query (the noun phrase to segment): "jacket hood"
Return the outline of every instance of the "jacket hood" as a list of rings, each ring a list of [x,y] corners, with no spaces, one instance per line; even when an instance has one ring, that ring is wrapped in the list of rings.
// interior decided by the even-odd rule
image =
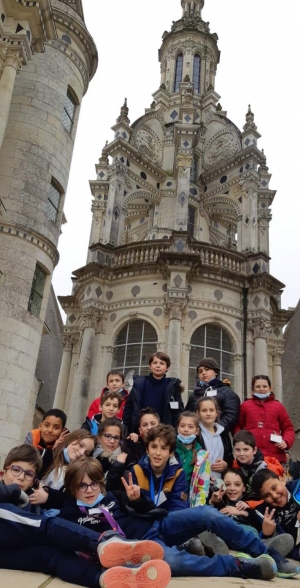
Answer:
[[[180,466],[180,462],[178,460],[175,455],[172,455],[171,455],[166,465],[163,473],[164,473],[165,480],[166,479],[173,477]],[[146,454],[140,459],[138,463],[141,467],[146,473],[149,478],[150,478],[152,470],[148,454]]]

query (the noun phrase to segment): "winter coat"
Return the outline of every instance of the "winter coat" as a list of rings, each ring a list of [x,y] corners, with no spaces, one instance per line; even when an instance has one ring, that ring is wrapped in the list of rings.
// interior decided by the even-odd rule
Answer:
[[[191,478],[193,473],[194,467],[193,459],[194,455],[194,448],[197,454],[201,447],[197,440],[193,443],[193,447],[189,448],[177,438],[176,447],[176,453],[179,458],[185,473],[188,486],[190,486]]]
[[[257,504],[261,504],[262,501],[252,492],[252,478],[256,472],[262,469],[269,469],[273,471],[278,477],[282,477],[284,473],[283,467],[276,458],[268,457],[264,457],[261,451],[258,449],[251,464],[248,465],[242,464],[237,460],[233,461],[232,467],[242,470],[247,482],[247,502],[251,508],[255,508]]]
[[[282,532],[290,534],[293,536],[296,546],[299,548],[298,526],[296,526],[297,516],[300,511],[300,480],[294,480],[296,481],[287,482],[286,487],[289,493],[287,504],[282,507],[275,508],[274,518],[276,522],[277,526],[279,526]],[[263,503],[256,509],[263,514],[264,514],[267,505]],[[269,506],[269,511],[271,510]]]
[[[189,398],[185,410],[195,412],[197,411],[197,404],[200,398],[207,396],[208,387],[217,393],[213,396],[217,401],[221,412],[220,419],[220,424],[230,433],[238,421],[239,416],[240,400],[238,396],[229,386],[224,384],[220,379],[215,378],[206,384],[198,384]]]
[[[91,404],[88,410],[87,416],[90,420],[91,419],[96,415],[101,414],[102,411],[101,406],[100,400],[103,394],[107,393],[109,388],[105,387],[104,387],[101,392],[100,397],[96,398]],[[123,419],[123,414],[126,401],[129,395],[129,392],[125,389],[123,389],[121,394],[123,398],[120,408],[117,414],[116,415],[117,418]]]
[[[53,462],[53,446],[55,442],[46,445],[44,441],[41,437],[41,433],[40,429],[34,429],[27,433],[24,443],[27,444],[32,445],[37,448],[41,456],[43,464],[38,476],[41,479],[45,472],[50,467]]]
[[[123,417],[123,421],[129,433],[133,432],[138,433],[139,423],[139,414],[141,409],[144,408],[143,403],[143,394],[147,376],[138,376],[134,378],[134,383],[126,402]],[[179,416],[183,409],[183,404],[181,396],[181,392],[183,387],[180,380],[176,378],[166,378],[168,383],[165,391],[164,406],[164,413],[161,422],[165,424],[169,424],[176,428]],[[178,408],[171,408],[170,402],[178,403]]]
[[[285,451],[276,447],[274,442],[270,441],[270,435],[273,434],[281,435],[287,445],[287,449],[291,448],[294,442],[295,437],[295,433],[293,425],[285,408],[279,401],[275,400],[273,392],[266,400],[261,400],[254,396],[250,399],[248,399],[241,404],[239,420],[235,432],[245,429],[251,432],[255,438],[257,447],[262,451],[263,455],[273,457],[282,463],[286,463],[286,456]]]

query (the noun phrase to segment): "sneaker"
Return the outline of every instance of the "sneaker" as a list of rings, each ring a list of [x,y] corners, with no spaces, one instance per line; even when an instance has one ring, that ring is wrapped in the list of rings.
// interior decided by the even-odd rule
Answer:
[[[114,536],[109,539],[98,544],[98,548],[97,549],[101,565],[105,568],[110,568],[114,566],[131,565],[136,565],[141,564],[150,560],[161,560],[164,556],[164,552],[163,548],[160,544],[150,540],[138,541],[122,540],[120,537]]]
[[[185,550],[187,553],[199,556],[201,556],[205,555],[205,553],[203,545],[199,537],[193,537],[178,547],[179,550]]]
[[[277,569],[275,561],[269,555],[265,554],[261,555],[257,558],[253,558],[246,554],[237,554],[236,559],[238,570],[235,576],[244,578],[245,579],[249,578],[254,579],[270,580],[276,576]]]
[[[161,560],[152,560],[141,565],[141,566],[134,568],[129,568],[118,566],[107,570],[100,576],[99,583],[101,588],[166,588],[171,578],[171,571],[169,565],[165,562]]]
[[[263,539],[262,542],[269,548],[274,548],[278,551],[280,555],[284,557],[288,555],[292,550],[294,546],[294,540],[292,535],[284,533],[267,539]]]
[[[300,573],[300,565],[298,566],[284,557],[273,547],[268,547],[268,554],[275,560],[277,568],[277,576],[283,578],[290,578],[295,576]]]
[[[202,543],[205,548],[205,552],[208,556],[219,555],[229,555],[229,549],[224,541],[215,534],[209,531],[205,531],[198,535],[198,537]]]

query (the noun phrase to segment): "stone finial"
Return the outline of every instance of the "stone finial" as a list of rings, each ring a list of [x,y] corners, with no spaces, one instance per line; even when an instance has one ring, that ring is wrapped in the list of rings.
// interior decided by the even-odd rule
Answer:
[[[190,76],[187,74],[184,78],[184,80],[182,81],[186,82],[190,82],[191,80],[190,81]]]
[[[253,129],[253,130],[257,130],[257,127],[254,122],[254,113],[252,113],[251,109],[251,105],[248,106],[248,111],[246,115],[246,123],[243,127],[244,130],[247,131]]]
[[[220,103],[218,103],[216,109],[218,111],[222,111],[222,107]]]
[[[104,152],[106,146],[107,148],[108,142],[107,140],[104,148],[103,148],[101,157],[99,159],[99,164],[105,165],[109,165],[109,162],[108,155]]]
[[[150,107],[153,111],[155,108],[155,103],[156,105],[155,100],[151,103]]]
[[[129,125],[130,123],[130,121],[128,117],[129,109],[127,105],[127,98],[125,98],[124,103],[120,110],[120,115],[117,120],[117,122],[124,122]]]
[[[260,172],[262,171],[267,172],[269,171],[269,167],[267,165],[267,159],[264,152],[264,149],[261,150],[263,157],[263,159],[258,170]]]

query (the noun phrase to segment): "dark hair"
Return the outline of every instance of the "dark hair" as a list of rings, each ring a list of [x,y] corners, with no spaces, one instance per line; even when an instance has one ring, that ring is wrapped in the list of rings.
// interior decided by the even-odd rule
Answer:
[[[269,469],[265,468],[260,470],[253,475],[251,486],[252,486],[252,490],[256,495],[260,496],[260,491],[263,485],[267,480],[272,479],[279,479],[278,475],[276,473]]]
[[[54,408],[49,410],[45,413],[45,414],[42,419],[42,422],[44,422],[47,417],[52,416],[53,416],[61,420],[63,429],[65,427],[67,419],[67,416],[62,410]]]
[[[196,412],[188,411],[184,411],[179,415],[178,422],[178,426],[184,417],[188,418],[192,418],[196,427],[199,429],[199,417],[197,413]],[[197,459],[197,452],[196,448],[197,438],[192,442],[192,455],[191,464],[195,464]]]
[[[200,398],[197,403],[197,412],[199,412],[201,406],[204,402],[209,401],[213,403],[216,409],[217,413],[217,417],[215,422],[219,422],[220,418],[220,410],[217,399],[214,397],[204,396]]]
[[[122,422],[121,420],[115,417],[110,417],[112,418],[105,419],[105,421],[101,421],[99,425],[98,432],[99,436],[103,434],[108,427],[118,427],[120,431],[120,440],[121,442],[123,436],[122,433],[123,433]]]
[[[147,449],[150,442],[156,441],[155,439],[159,438],[164,440],[166,444],[169,448],[170,453],[174,452],[176,448],[176,434],[174,428],[170,425],[161,424],[148,430],[147,439],[145,442]]]
[[[271,387],[271,381],[268,375],[254,375],[256,376],[252,377],[251,386],[252,391],[254,390],[254,386],[255,382],[256,381],[260,379],[265,380],[268,382],[268,386]]]
[[[67,494],[75,498],[75,494],[78,487],[82,481],[86,474],[92,481],[99,482],[100,486],[100,492],[105,495],[105,485],[103,471],[102,467],[98,460],[91,457],[87,458],[81,458],[72,462],[66,469],[64,483]]]
[[[101,406],[103,406],[104,402],[109,399],[117,399],[119,404],[119,409],[121,405],[123,400],[122,396],[118,392],[108,391],[104,393],[103,393],[100,398],[100,402]]]
[[[122,378],[122,382],[123,384],[125,380],[125,376],[124,373],[117,369],[111,369],[107,374],[106,378],[106,382],[108,382],[108,377],[111,375],[117,375],[121,377]]]
[[[223,481],[227,473],[232,473],[240,477],[244,486],[246,490],[247,488],[247,479],[245,475],[241,469],[232,467],[228,467],[222,474]]]
[[[139,413],[139,426],[142,418],[146,415],[153,415],[158,421],[160,424],[160,418],[158,414],[154,409],[150,407],[146,407],[146,408],[141,409]]]
[[[233,447],[239,442],[243,442],[247,445],[248,445],[254,449],[255,449],[256,445],[256,441],[254,436],[250,431],[244,430],[240,430],[234,435],[233,440]]]
[[[10,450],[5,459],[3,468],[4,470],[17,461],[26,462],[34,467],[36,474],[38,474],[41,469],[43,464],[42,459],[38,451],[33,445],[23,444]]]
[[[80,429],[74,431],[66,436],[60,444],[53,451],[53,462],[46,471],[43,475],[43,478],[46,478],[53,469],[57,472],[62,466],[66,465],[66,459],[65,461],[63,450],[68,447],[68,445],[74,442],[86,439],[92,439],[95,447],[96,443],[96,437],[94,436],[88,431],[84,429]]]
[[[166,363],[168,369],[170,367],[171,363],[170,357],[165,353],[163,352],[158,352],[160,351],[153,353],[149,359],[149,364],[150,366],[154,359],[155,358],[157,358]]]

